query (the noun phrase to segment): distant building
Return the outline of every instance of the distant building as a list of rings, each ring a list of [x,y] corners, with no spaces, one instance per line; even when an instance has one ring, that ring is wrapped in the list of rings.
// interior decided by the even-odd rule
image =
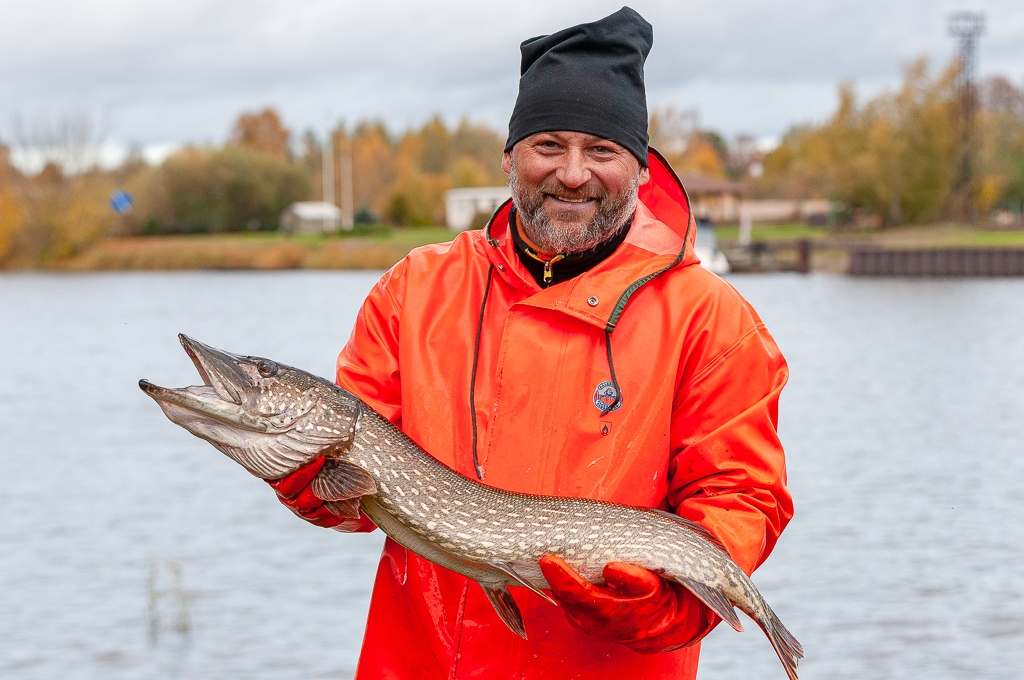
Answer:
[[[280,230],[291,234],[306,233],[316,234],[336,231],[342,223],[342,211],[331,202],[294,202],[281,214],[279,222]]]
[[[755,199],[743,198],[746,188],[742,183],[731,180],[698,176],[681,176],[681,180],[691,201],[695,217],[708,219],[718,224],[741,222],[745,217],[756,223],[776,223],[799,222],[822,226],[826,224],[833,205],[830,201],[817,199],[800,200],[794,199]]]
[[[739,215],[739,207],[744,189],[743,185],[737,182],[725,179],[701,176],[689,176],[683,175],[680,179],[691,201],[695,217],[709,219],[716,223],[736,221]]]
[[[499,206],[511,197],[509,186],[500,187],[486,187],[458,188],[445,192],[446,224],[450,230],[463,231],[471,228],[475,216],[479,213],[490,217]]]

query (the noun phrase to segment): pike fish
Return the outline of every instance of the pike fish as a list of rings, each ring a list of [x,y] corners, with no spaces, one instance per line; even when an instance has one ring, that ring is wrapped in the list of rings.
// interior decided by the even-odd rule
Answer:
[[[543,590],[549,587],[538,565],[541,556],[558,555],[591,583],[603,584],[602,568],[610,561],[630,562],[683,585],[738,632],[744,630],[733,606],[748,614],[765,632],[791,680],[797,680],[796,668],[803,655],[801,644],[786,629],[753,584],[713,535],[701,526],[670,513],[591,500],[520,494],[492,488],[463,476],[438,461],[354,395],[324,379],[265,358],[231,354],[178,335],[205,384],[177,389],[163,388],[141,379],[140,386],[173,422],[206,441],[265,481],[282,478],[319,455],[326,461],[311,483],[313,491],[336,516],[355,519],[361,510],[392,539],[426,559],[478,582],[503,622],[516,634],[526,638],[522,616],[507,587],[520,586],[555,604]]]

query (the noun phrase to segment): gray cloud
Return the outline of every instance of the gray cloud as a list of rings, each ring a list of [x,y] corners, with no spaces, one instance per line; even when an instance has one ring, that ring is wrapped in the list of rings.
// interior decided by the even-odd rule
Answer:
[[[620,2],[483,1],[455,0],[443,4],[409,0],[382,2],[245,0],[179,0],[173,3],[142,3],[126,0],[16,2],[5,0],[0,25],[0,135],[8,136],[10,118],[85,109],[109,118],[112,138],[136,142],[221,140],[238,112],[272,103],[295,129],[325,127],[327,112],[336,120],[378,115],[397,127],[420,121],[436,112],[452,120],[467,115],[502,127],[515,99],[519,41],[617,10]],[[901,65],[923,53],[943,63],[955,47],[945,28],[945,17],[961,3],[928,0],[840,2],[726,0],[707,4],[648,0],[632,3],[655,27],[655,46],[647,65],[651,103],[701,109],[703,122],[731,133],[746,130],[760,135],[779,134],[791,123],[825,115],[833,105],[838,80],[856,78],[868,92],[898,79]],[[990,22],[981,49],[983,71],[1005,73],[1018,82],[1024,77],[1024,7],[1017,0],[987,0],[974,6],[985,11]]]

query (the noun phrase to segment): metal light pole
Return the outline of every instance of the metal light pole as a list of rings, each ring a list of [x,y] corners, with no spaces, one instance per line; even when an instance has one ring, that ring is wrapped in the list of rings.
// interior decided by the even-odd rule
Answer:
[[[329,128],[327,129],[322,156],[322,173],[323,185],[322,190],[324,202],[334,204],[334,153],[333,136]]]
[[[957,87],[960,133],[960,157],[955,186],[955,193],[960,217],[974,224],[977,219],[973,193],[973,164],[978,140],[975,128],[975,118],[978,105],[976,77],[977,65],[977,41],[984,28],[984,16],[981,12],[959,11],[951,14],[949,18],[949,29],[951,34],[959,40],[959,51],[958,58],[960,68],[957,79]]]
[[[353,229],[354,225],[353,169],[353,145],[352,138],[346,134],[342,145],[341,164],[341,209],[342,213],[341,222],[341,228],[347,230]]]

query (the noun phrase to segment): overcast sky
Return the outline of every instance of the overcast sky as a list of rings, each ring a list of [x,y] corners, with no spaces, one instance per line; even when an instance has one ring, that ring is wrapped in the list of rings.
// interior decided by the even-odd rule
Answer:
[[[85,111],[104,127],[109,142],[143,144],[222,141],[239,111],[275,105],[293,130],[324,129],[329,120],[381,117],[399,129],[438,113],[453,121],[466,115],[504,130],[516,95],[520,41],[603,16],[621,7],[621,1],[493,0],[412,1],[289,0],[176,0],[172,2],[51,0],[0,0],[0,140],[12,141],[15,120]],[[950,10],[981,9],[988,19],[980,45],[981,74],[1001,73],[1024,85],[1024,3],[1020,0],[862,0],[858,1],[720,0],[709,2],[635,0],[630,4],[654,25],[655,42],[646,69],[650,104],[699,109],[702,123],[730,135],[746,132],[762,138],[778,135],[797,122],[822,119],[834,108],[837,81],[853,78],[866,93],[897,82],[903,65],[916,56],[928,54],[936,64],[947,62],[956,47],[945,26]]]

